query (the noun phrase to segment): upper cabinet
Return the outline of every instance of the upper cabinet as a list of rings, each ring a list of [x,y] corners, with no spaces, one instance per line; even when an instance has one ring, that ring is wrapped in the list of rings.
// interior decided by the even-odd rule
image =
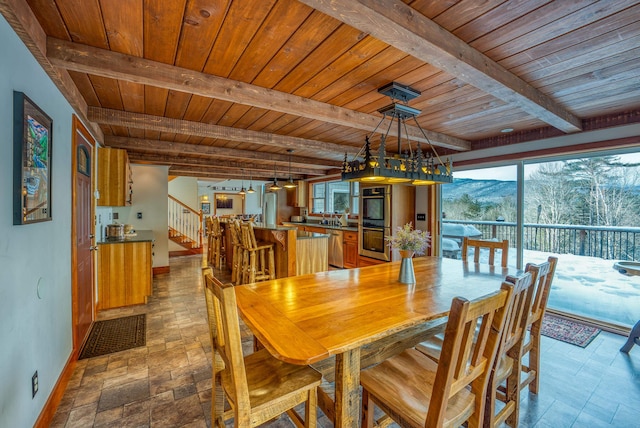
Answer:
[[[125,206],[132,204],[132,175],[128,157],[126,150],[109,148],[100,148],[98,151],[98,188],[100,196],[97,202],[97,206]]]
[[[301,180],[296,182],[296,187],[292,189],[287,189],[287,205],[295,207],[307,207],[307,203],[308,193],[307,194],[308,183]]]

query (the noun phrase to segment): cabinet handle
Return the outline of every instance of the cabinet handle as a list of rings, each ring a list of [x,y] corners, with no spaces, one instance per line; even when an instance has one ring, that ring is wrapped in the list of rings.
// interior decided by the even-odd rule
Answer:
[[[90,251],[96,251],[98,250],[98,246],[91,246],[89,247]]]

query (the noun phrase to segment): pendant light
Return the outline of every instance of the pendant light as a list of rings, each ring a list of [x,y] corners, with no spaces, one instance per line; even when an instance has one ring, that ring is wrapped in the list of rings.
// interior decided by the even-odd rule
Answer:
[[[277,180],[276,164],[274,162],[274,180],[272,184],[269,188],[270,191],[277,191],[281,189],[282,187],[279,186]]]
[[[250,173],[250,185],[248,189],[247,188],[247,193],[251,194],[255,193],[255,191],[252,187],[252,173]]]
[[[242,169],[242,181],[241,190],[239,192],[240,195],[245,195],[246,193],[244,186],[244,169]]]
[[[289,173],[288,180],[284,185],[284,187],[288,189],[294,188],[297,186],[296,185],[292,178],[291,171],[291,154],[295,150],[291,149],[288,149],[287,151],[289,155]]]

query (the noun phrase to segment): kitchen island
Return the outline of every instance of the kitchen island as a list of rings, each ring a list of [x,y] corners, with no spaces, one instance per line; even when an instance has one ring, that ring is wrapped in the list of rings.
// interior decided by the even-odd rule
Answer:
[[[298,275],[300,264],[300,272],[309,273],[328,270],[328,262],[325,268],[322,260],[327,258],[326,244],[328,240],[328,235],[316,233],[299,232],[295,226],[273,225],[261,223],[254,223],[254,231],[257,241],[274,245],[274,255],[276,278],[284,278]],[[232,242],[228,225],[224,221],[220,221],[225,230],[225,243],[226,264],[228,269],[232,269]],[[298,245],[303,246],[299,252]]]
[[[328,257],[328,245],[329,235],[327,234],[301,231],[298,230],[296,244],[296,271],[297,275],[301,275],[311,273],[321,272],[329,270]]]

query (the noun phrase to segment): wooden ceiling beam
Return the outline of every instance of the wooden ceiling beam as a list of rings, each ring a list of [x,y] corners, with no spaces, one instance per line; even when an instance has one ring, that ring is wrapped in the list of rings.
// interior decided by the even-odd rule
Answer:
[[[581,120],[552,100],[552,99],[437,24],[399,0],[299,0],[303,3],[348,25],[364,32],[404,52],[430,64],[494,96],[566,133],[582,131]]]
[[[169,175],[184,176],[188,176],[200,178],[208,178],[235,179],[237,180],[241,178],[238,174],[220,170],[214,171],[205,168],[197,167],[175,166],[169,168]],[[270,175],[262,173],[251,177],[255,181],[273,181],[273,173]],[[288,178],[282,177],[278,177],[278,180],[285,180]],[[247,179],[247,188],[249,183]]]
[[[186,155],[207,156],[212,158],[246,160],[255,160],[270,164],[277,163],[284,165],[288,165],[290,155],[235,149],[223,148],[212,146],[199,145],[184,143],[124,137],[105,136],[105,146],[135,151],[146,151],[156,153],[164,153],[176,155]],[[291,161],[292,165],[304,165],[308,168],[315,168],[319,170],[331,168],[340,168],[342,165],[342,161],[337,161],[297,156],[291,156]]]
[[[143,162],[161,165],[178,166],[192,166],[209,167],[226,171],[234,172],[238,176],[244,175],[263,174],[273,173],[274,167],[264,162],[241,162],[225,159],[213,159],[199,158],[184,156],[178,156],[154,153],[128,151],[129,160],[133,163]],[[294,167],[292,162],[291,172],[294,177],[301,178],[302,175],[317,176],[325,176],[324,170],[307,168]],[[286,166],[280,169],[288,174],[289,169]]]
[[[158,116],[94,107],[88,107],[88,113],[89,119],[103,125],[114,125],[154,131],[212,138],[218,138],[226,140],[297,150],[312,150],[322,153],[356,154],[359,149],[357,148],[319,141],[249,130]]]
[[[49,61],[59,67],[74,71],[168,89],[276,111],[372,132],[376,129],[381,117],[356,111],[306,98],[200,72],[94,47],[48,37],[47,42],[47,53]],[[471,150],[470,142],[447,135],[421,129],[416,126],[408,126],[407,131],[411,140],[461,151]],[[378,128],[377,132],[384,133],[388,127],[386,123]],[[397,131],[392,126],[389,135],[397,136]]]

